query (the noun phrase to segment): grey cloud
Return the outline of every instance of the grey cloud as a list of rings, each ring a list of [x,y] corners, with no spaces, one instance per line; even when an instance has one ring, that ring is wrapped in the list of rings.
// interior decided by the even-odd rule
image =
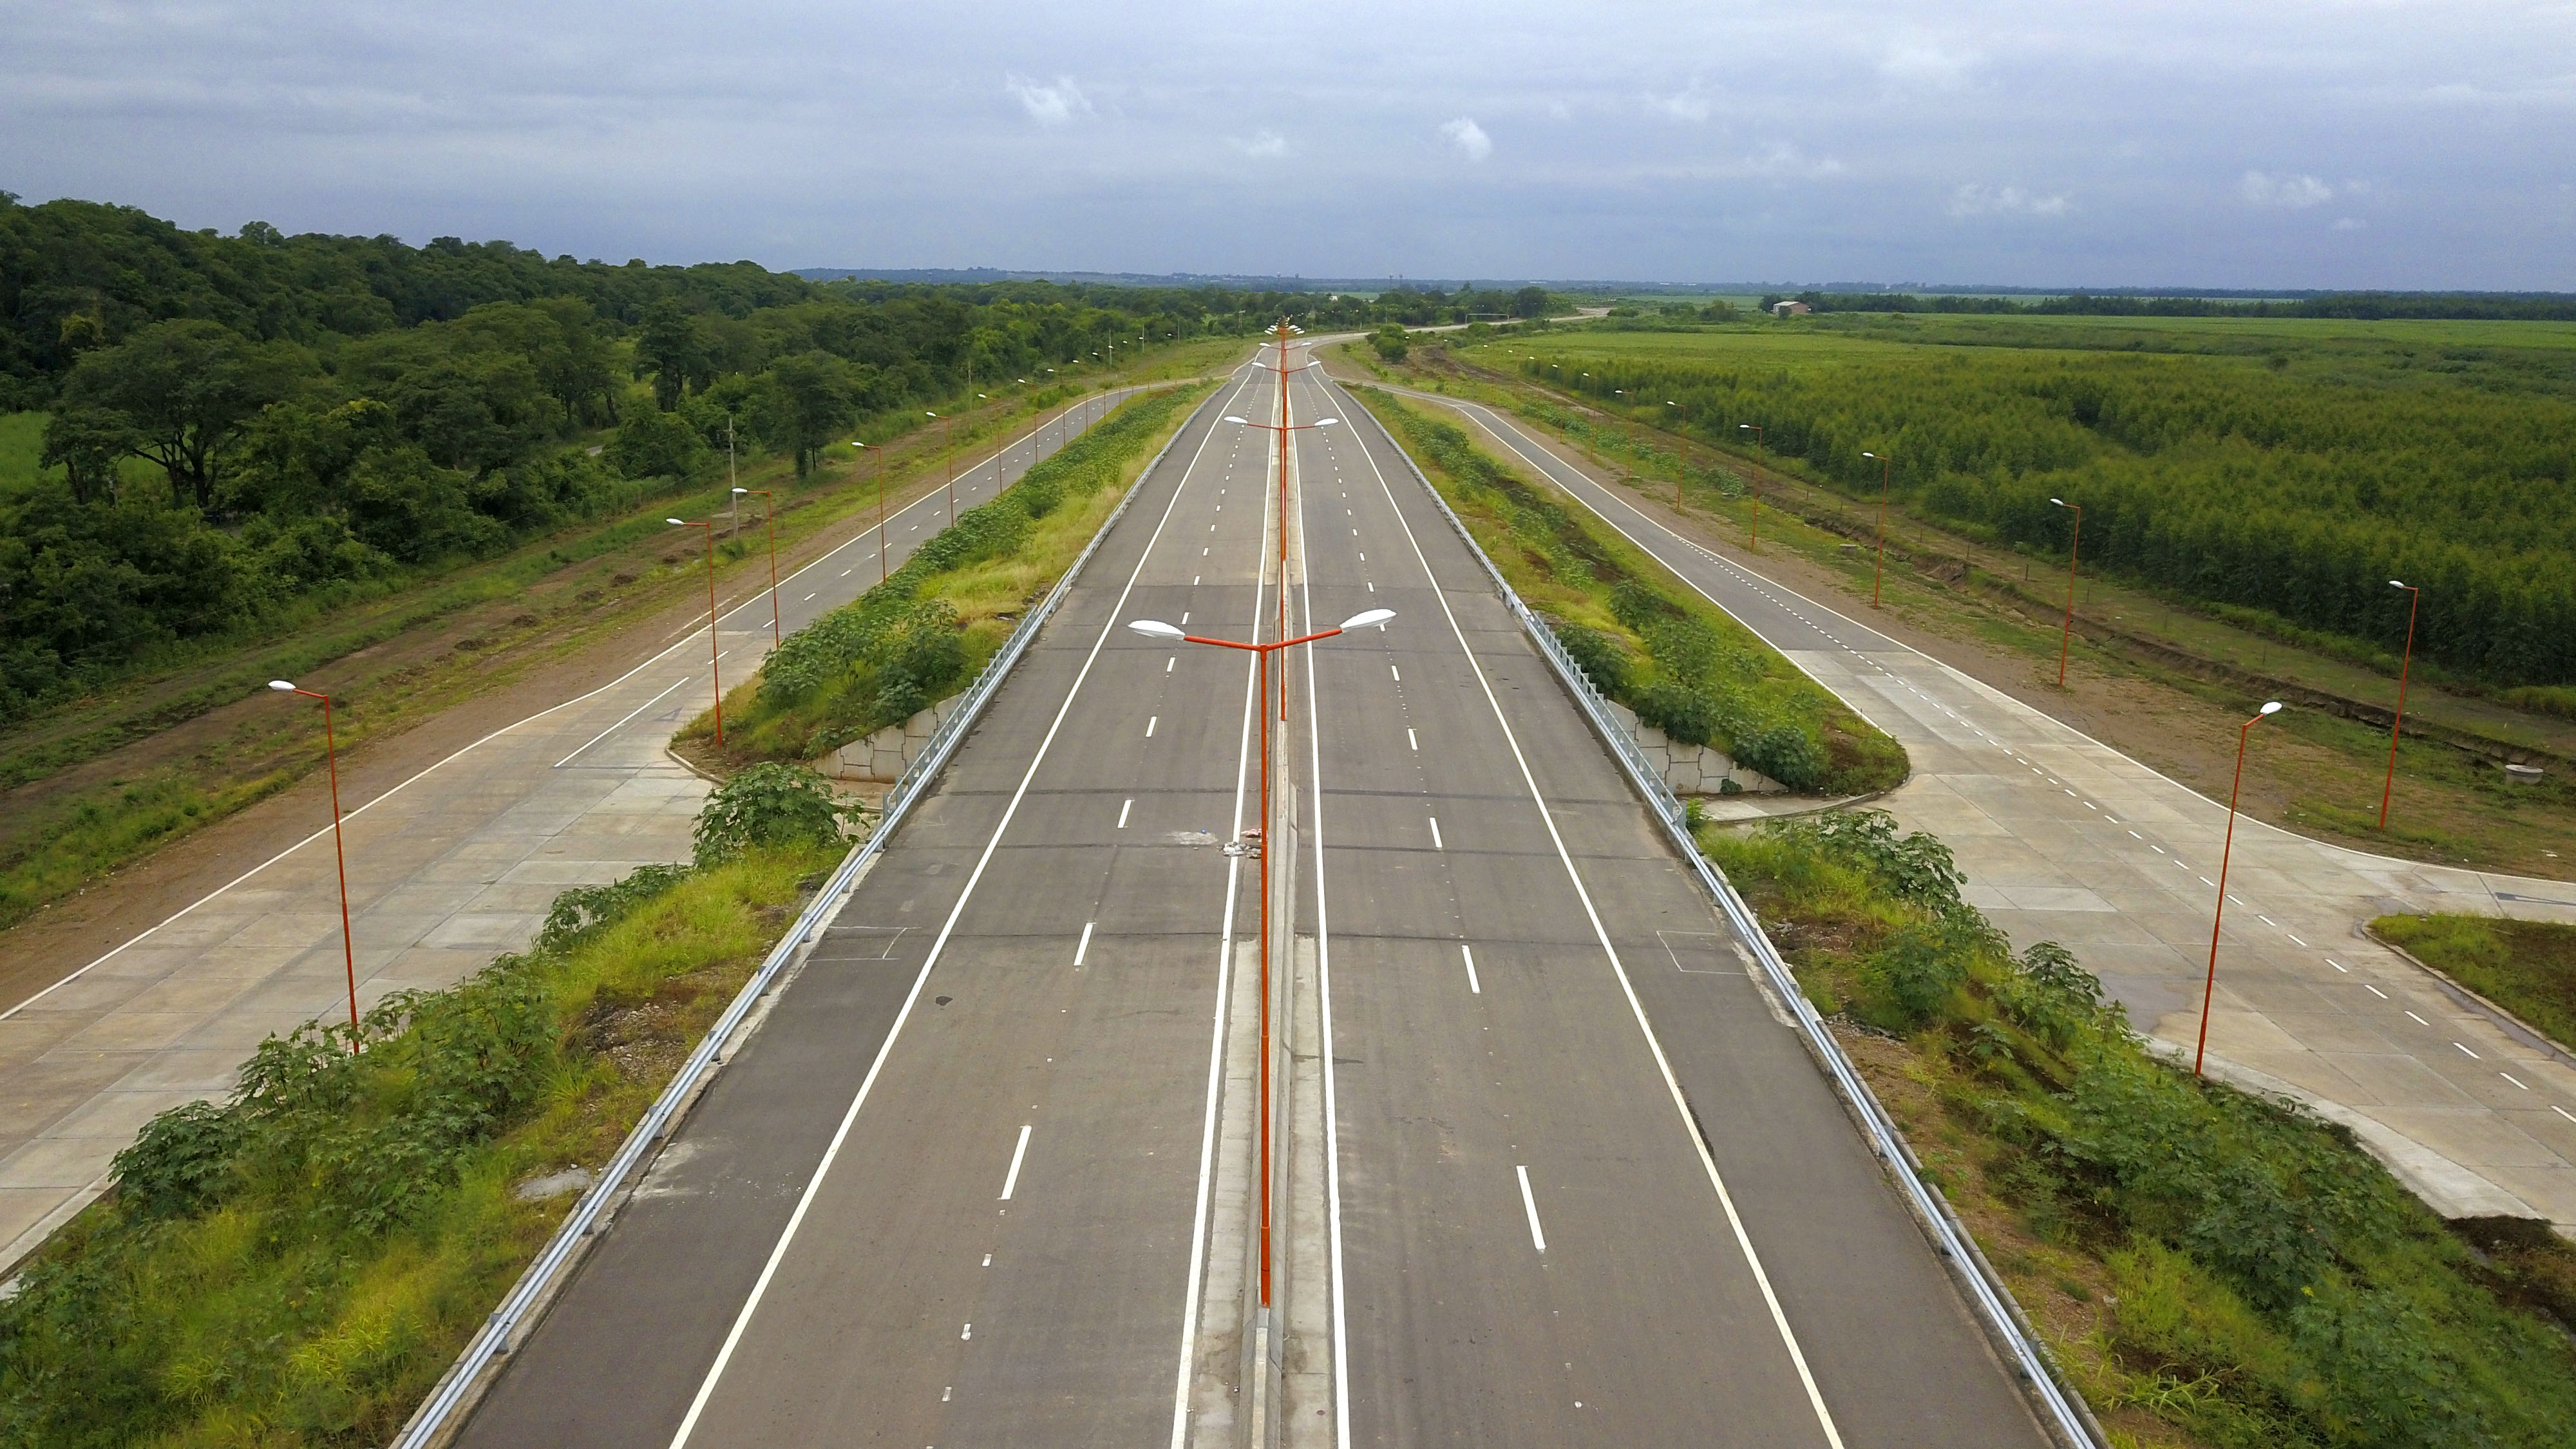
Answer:
[[[33,199],[69,194],[138,205],[186,224],[504,237],[551,252],[677,260],[750,256],[773,265],[873,264],[1687,279],[1909,277],[2034,283],[2576,287],[2561,179],[2576,173],[2576,13],[2546,0],[2503,0],[2467,7],[2108,0],[2073,20],[2042,0],[1741,0],[1725,9],[1408,0],[1290,12],[1225,0],[1177,25],[1122,7],[961,0],[931,8],[765,0],[718,8],[448,0],[433,8],[375,0],[0,0],[0,186]],[[1379,42],[1385,36],[1439,36],[1437,48]]]

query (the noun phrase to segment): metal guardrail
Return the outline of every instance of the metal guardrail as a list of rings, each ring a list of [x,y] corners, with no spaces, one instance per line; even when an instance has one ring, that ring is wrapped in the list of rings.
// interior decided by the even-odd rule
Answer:
[[[961,706],[943,723],[885,797],[877,826],[867,839],[853,848],[683,1063],[549,1241],[391,1443],[390,1449],[426,1449],[440,1438],[457,1412],[471,1402],[486,1370],[510,1352],[514,1338],[601,1226],[603,1218],[634,1172],[672,1127],[698,1087],[720,1062],[725,1045],[805,944],[818,938],[846,902],[860,873],[878,853],[947,759],[1187,427],[1186,420],[1132,484],[1119,504],[1041,603],[1027,614],[961,697]]]
[[[1863,1127],[1873,1152],[1884,1162],[1941,1255],[1955,1265],[1981,1317],[2046,1412],[2052,1426],[2072,1446],[2101,1449],[2109,1440],[2076,1391],[2063,1384],[2006,1286],[1940,1194],[1923,1179],[1918,1160],[1794,978],[1793,973],[1731,882],[1700,852],[1689,832],[1685,806],[1608,707],[1609,703],[1542,618],[1524,604],[1460,519],[1401,446],[1395,450],[1487,575],[1489,581],[1549,662],[1685,859],[1743,939],[1750,943],[1774,993],[1793,1014],[1808,1044]]]

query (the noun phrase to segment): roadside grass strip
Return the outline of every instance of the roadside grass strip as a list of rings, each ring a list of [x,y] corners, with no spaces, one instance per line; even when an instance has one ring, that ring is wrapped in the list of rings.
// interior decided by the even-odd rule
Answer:
[[[1007,639],[1020,614],[1042,597],[1089,543],[1151,455],[1205,389],[1196,385],[1141,394],[1031,469],[991,501],[958,514],[956,522],[924,541],[900,568],[856,599],[784,639],[755,678],[727,692],[725,764],[810,760],[903,720],[960,689]],[[713,755],[711,712],[688,725],[681,738]]]
[[[1597,688],[1679,743],[1716,746],[1738,762],[1798,791],[1847,796],[1890,788],[1904,779],[1909,766],[1901,745],[1862,719],[1746,628],[1691,590],[1654,559],[1474,447],[1464,432],[1376,389],[1361,387],[1354,393],[1397,433],[1512,587],[1540,613]]]

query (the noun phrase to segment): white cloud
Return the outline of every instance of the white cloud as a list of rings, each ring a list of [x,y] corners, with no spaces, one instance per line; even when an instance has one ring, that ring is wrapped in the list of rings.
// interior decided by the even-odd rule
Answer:
[[[1055,127],[1065,125],[1077,117],[1094,113],[1093,105],[1070,76],[1061,75],[1049,86],[1012,74],[1006,81],[1006,87],[1020,102],[1031,118],[1043,126]]]
[[[1645,98],[1649,107],[1674,119],[1697,124],[1706,122],[1712,113],[1712,100],[1702,92],[1700,81],[1694,79],[1688,87],[1672,95],[1659,95],[1649,92]]]
[[[2325,203],[2337,194],[2335,188],[2312,175],[2270,174],[2249,170],[2238,182],[2238,192],[2251,205],[2302,209]]]
[[[2347,216],[2338,218],[2332,224],[2331,229],[2338,232],[2349,232],[2367,229],[2368,221],[2358,218]]]
[[[2063,217],[2074,209],[2073,203],[2063,194],[2040,195],[2017,186],[1996,187],[1968,182],[1954,191],[1946,207],[1948,214],[1958,218],[1985,215],[2025,215],[2051,219]]]
[[[1229,143],[1245,155],[1258,158],[1275,158],[1287,155],[1290,148],[1284,135],[1273,129],[1263,128],[1247,139],[1233,139]]]
[[[1793,144],[1775,141],[1755,155],[1746,158],[1742,165],[1743,173],[1760,176],[1821,179],[1844,174],[1848,168],[1835,157],[1810,157]]]
[[[1882,57],[1877,68],[1882,77],[1900,85],[1939,90],[1954,90],[1965,86],[1982,57],[1973,51],[1954,49],[1927,38],[1915,37],[1897,42]]]
[[[1459,149],[1470,162],[1480,162],[1486,159],[1493,151],[1493,143],[1490,137],[1474,119],[1462,116],[1444,123],[1439,129],[1439,134],[1443,140]]]

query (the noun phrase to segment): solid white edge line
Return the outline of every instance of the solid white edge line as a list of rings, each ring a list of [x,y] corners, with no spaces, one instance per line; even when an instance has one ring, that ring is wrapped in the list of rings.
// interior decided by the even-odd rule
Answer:
[[[694,628],[608,683],[500,727],[426,767],[372,799],[341,814],[340,825],[501,735],[614,689],[659,662],[670,653],[694,642]],[[200,907],[332,831],[326,825],[134,935],[107,952],[0,1013],[2,1022]],[[790,581],[860,540],[854,538],[788,577]],[[890,516],[887,521],[929,501],[936,495],[928,495]],[[755,596],[739,602],[725,618],[754,602]]]
[[[1533,1243],[1534,1249],[1541,1254],[1546,1253],[1546,1244],[1525,1165],[1515,1165],[1515,1172]]]
[[[671,692],[692,681],[692,678],[683,678],[646,701],[557,762],[551,768],[560,769],[620,728]]]
[[[1687,1134],[1696,1151],[1829,1445],[1842,1449],[1843,1441],[1758,1255],[1665,1054],[1557,828],[1509,722],[1466,638],[1403,510],[1371,454],[1372,468],[1399,522],[1504,735],[1557,852],[1644,1037]]]
[[[714,1359],[670,1443],[670,1449],[683,1449],[832,1167],[961,916],[1107,640],[1118,626],[1118,617],[1186,489],[1189,473],[1185,471],[1100,633],[1065,696],[955,903],[946,917],[871,1065]]]
[[[1024,1124],[1020,1127],[1017,1143],[1013,1152],[1004,1184],[997,1200],[1008,1201],[1012,1199],[1032,1131],[1032,1124]]]

